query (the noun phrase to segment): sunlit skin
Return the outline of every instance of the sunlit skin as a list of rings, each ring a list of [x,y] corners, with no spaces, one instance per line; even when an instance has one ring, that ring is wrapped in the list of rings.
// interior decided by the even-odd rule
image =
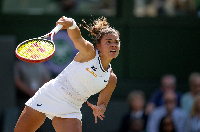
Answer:
[[[105,70],[107,70],[110,62],[111,62],[112,59],[117,57],[119,53],[120,47],[120,43],[119,36],[117,35],[111,34],[107,34],[109,35],[104,35],[101,40],[101,43],[99,44],[97,44],[97,48],[100,53],[100,56],[102,64]]]

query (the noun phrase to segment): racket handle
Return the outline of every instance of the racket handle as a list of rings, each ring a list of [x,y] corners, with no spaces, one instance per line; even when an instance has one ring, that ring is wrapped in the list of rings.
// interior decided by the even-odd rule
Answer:
[[[64,26],[59,24],[51,31],[55,33],[53,34],[55,34]]]

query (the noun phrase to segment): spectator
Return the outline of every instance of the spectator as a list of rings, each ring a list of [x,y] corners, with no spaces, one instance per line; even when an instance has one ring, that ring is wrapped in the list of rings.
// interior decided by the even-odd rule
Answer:
[[[129,112],[123,117],[122,124],[120,130],[120,132],[140,132],[145,130],[146,123],[147,117],[144,112],[145,101],[145,97],[143,92],[141,91],[131,91],[133,92],[129,93],[127,100],[129,108],[130,108]]]
[[[60,5],[62,10],[64,13],[68,13],[75,14],[76,13],[76,9],[78,2],[78,0],[58,0],[60,1]]]
[[[184,1],[182,0],[153,0],[153,1],[158,13],[158,15],[171,16],[185,15],[184,6]]]
[[[171,74],[168,74],[164,75],[161,79],[161,84],[160,89],[159,89],[155,91],[150,99],[149,103],[147,105],[146,110],[146,114],[148,115],[152,112],[155,107],[162,106],[164,102],[163,99],[163,94],[166,92],[170,91],[174,91],[176,93],[178,101],[177,103],[178,107],[180,105],[180,101],[181,93],[177,91],[176,90],[176,86],[177,80],[175,76]]]
[[[193,72],[189,77],[189,83],[190,91],[184,94],[183,95],[181,99],[181,105],[182,109],[186,111],[187,114],[188,112],[188,115],[191,111],[191,108],[193,104],[194,100],[194,97],[198,94],[200,93],[200,73],[196,72]]]
[[[134,16],[139,17],[145,17],[146,15],[146,0],[134,0],[133,3],[134,1],[133,7],[134,5],[133,10],[133,12]]]
[[[196,12],[198,9],[197,7],[200,6],[198,4],[199,0],[184,0],[184,8],[187,14],[187,15],[194,16]]]
[[[86,15],[89,14],[95,15],[100,14],[104,16],[112,16],[116,15],[116,11],[117,11],[116,7],[117,5],[116,0],[82,0],[82,1],[80,0],[80,1],[77,8],[78,10],[78,14]]]
[[[144,119],[140,118],[133,118],[135,119],[131,119],[130,124],[130,128],[128,132],[145,132],[145,123]]]
[[[160,123],[159,132],[176,132],[174,124],[172,118],[170,116],[166,116],[162,118]]]
[[[162,118],[166,116],[170,116],[172,119],[174,123],[175,128],[177,132],[182,132],[184,131],[184,127],[186,120],[187,116],[186,114],[181,108],[177,107],[177,96],[175,92],[173,91],[169,91],[165,93],[163,97],[165,102],[164,105],[157,108],[153,110],[153,111],[150,115],[147,122],[147,132],[159,132],[159,125],[161,121]]]
[[[187,120],[187,122],[185,128],[185,132],[200,132],[200,115],[199,117],[200,113],[200,95],[198,95],[197,97],[196,95],[194,102],[190,115]]]
[[[20,109],[23,109],[24,107],[25,102],[31,97],[35,94],[35,93],[45,82],[49,81],[51,77],[49,71],[47,71],[43,64],[44,63],[30,63],[22,61],[18,61],[15,63],[14,72],[14,79],[17,90],[17,102]]]

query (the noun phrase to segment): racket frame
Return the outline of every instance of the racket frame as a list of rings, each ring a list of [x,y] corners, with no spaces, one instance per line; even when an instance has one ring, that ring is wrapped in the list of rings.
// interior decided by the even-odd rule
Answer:
[[[56,51],[55,45],[53,41],[53,37],[63,26],[64,25],[60,25],[58,24],[52,31],[45,35],[40,37],[27,40],[24,41],[18,45],[15,51],[15,54],[17,58],[23,61],[29,62],[32,63],[39,63],[49,60],[55,53],[55,49]],[[39,60],[35,59],[29,59],[21,56],[18,52],[19,47],[29,41],[33,41],[34,40],[42,40],[50,42],[54,47],[53,52],[47,57],[43,59],[37,59]],[[51,37],[51,40],[47,40],[46,38],[49,38],[47,37]]]
[[[17,58],[23,61],[31,63],[40,63],[48,60],[55,54],[55,50],[56,50],[54,42],[50,40],[45,39],[38,37],[40,38],[35,38],[23,41],[23,42],[18,45],[15,51],[15,54]],[[53,47],[53,52],[47,57],[43,59],[37,59],[39,60],[35,59],[28,59],[24,57],[23,57],[18,53],[18,49],[24,44],[30,41],[34,41],[32,40],[38,40],[47,41],[52,44],[54,48]]]

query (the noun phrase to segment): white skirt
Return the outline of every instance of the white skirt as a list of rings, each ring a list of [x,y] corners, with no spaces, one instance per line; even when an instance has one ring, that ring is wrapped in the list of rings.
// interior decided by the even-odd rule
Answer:
[[[82,116],[80,109],[82,107],[82,103],[74,101],[73,99],[68,96],[67,95],[63,96],[64,94],[58,92],[54,85],[54,80],[51,80],[51,81],[43,85],[36,93],[33,97],[28,100],[25,104],[30,107],[40,112],[45,113],[46,116],[52,120],[56,115],[56,117],[67,118],[76,118],[80,120],[81,122]]]

